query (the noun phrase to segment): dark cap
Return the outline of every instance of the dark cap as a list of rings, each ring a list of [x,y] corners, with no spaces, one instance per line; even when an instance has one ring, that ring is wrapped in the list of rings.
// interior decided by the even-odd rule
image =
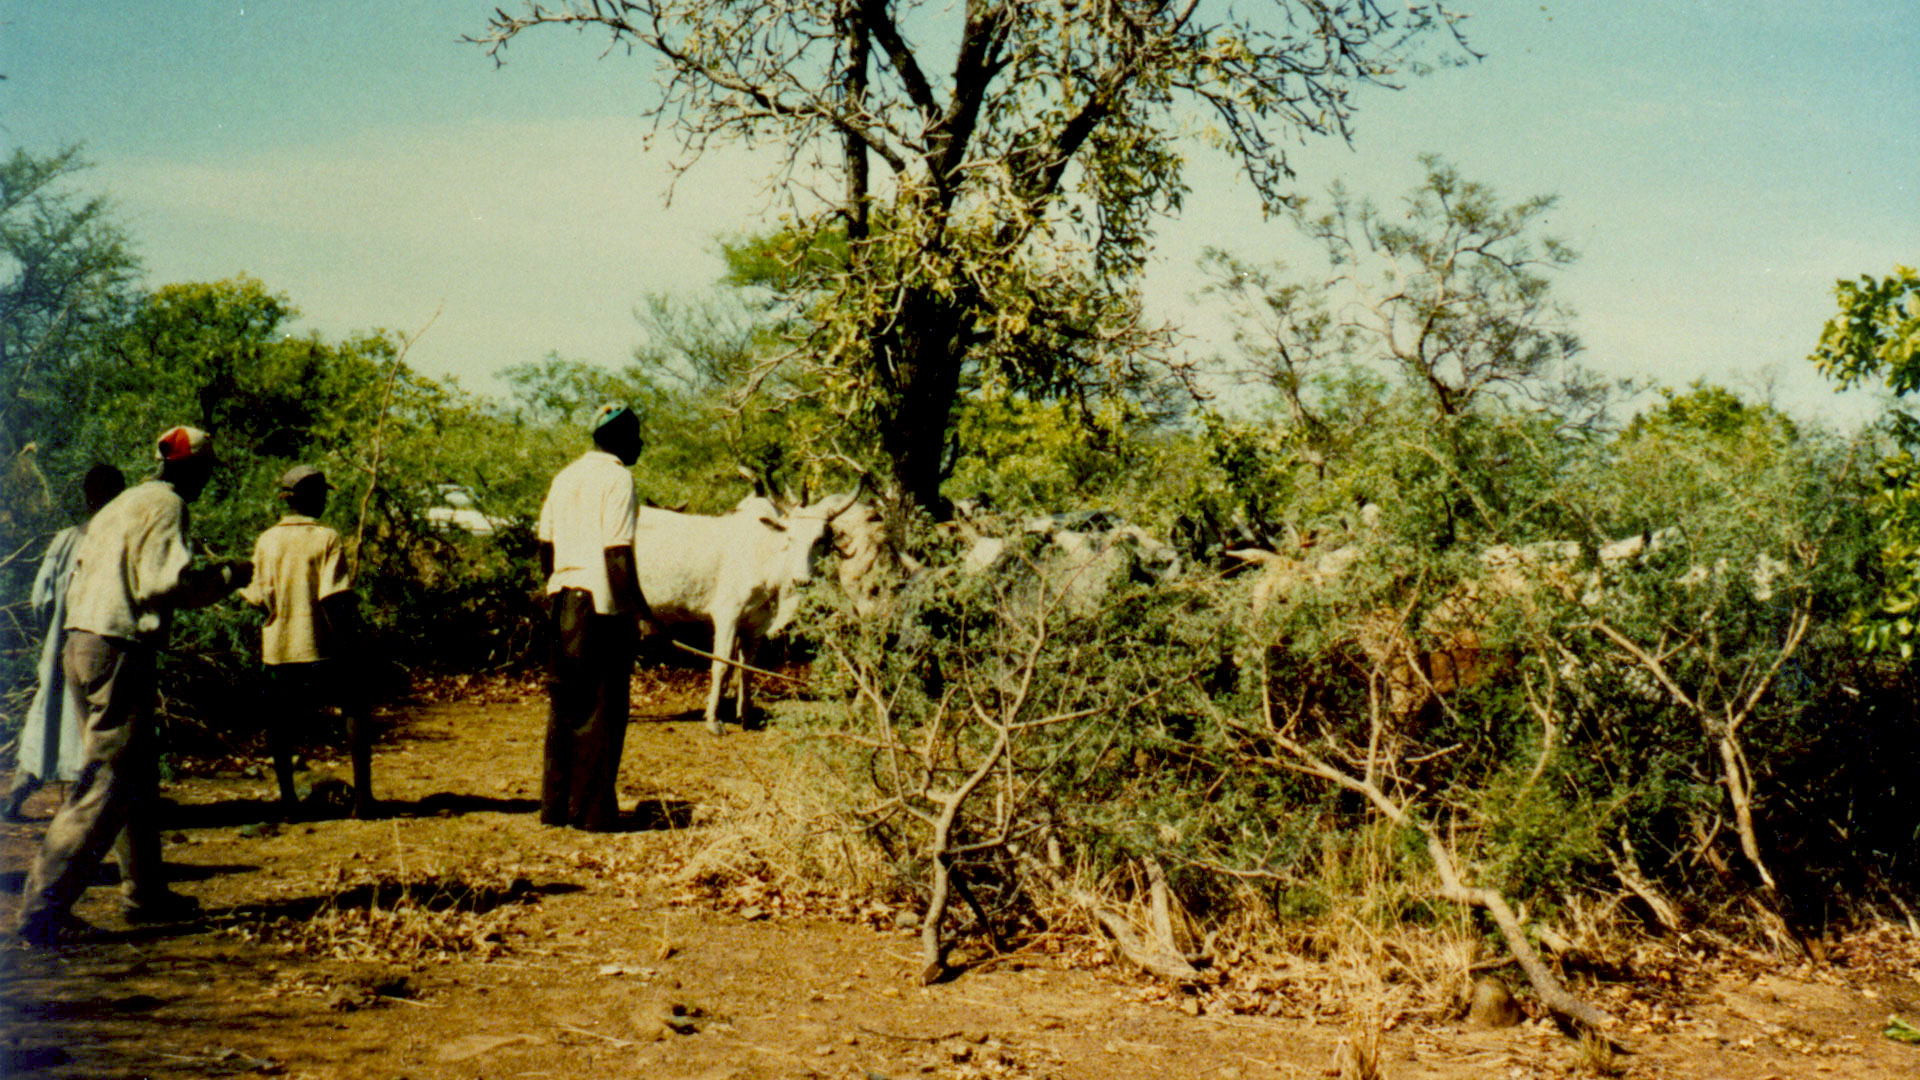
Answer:
[[[323,489],[332,489],[323,473],[315,467],[303,463],[292,467],[285,472],[280,479],[280,490],[284,493],[291,493],[304,487],[317,487]]]

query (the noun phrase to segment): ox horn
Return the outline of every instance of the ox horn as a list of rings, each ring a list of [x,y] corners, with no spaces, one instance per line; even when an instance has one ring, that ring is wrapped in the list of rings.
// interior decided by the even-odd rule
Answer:
[[[753,495],[761,497],[767,497],[768,485],[764,477],[749,469],[745,464],[737,466],[737,474],[748,482]]]
[[[827,517],[829,524],[853,507],[867,491],[868,481],[868,476],[864,472],[858,475],[855,489],[845,497],[844,502]]]

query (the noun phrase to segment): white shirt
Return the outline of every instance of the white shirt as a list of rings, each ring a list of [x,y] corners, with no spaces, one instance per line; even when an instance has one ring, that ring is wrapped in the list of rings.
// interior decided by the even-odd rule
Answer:
[[[167,481],[151,480],[128,489],[101,510],[90,523],[78,548],[67,596],[66,629],[87,631],[104,636],[155,643],[164,638],[172,604],[166,595],[175,589],[192,561],[187,504]]]
[[[553,545],[553,571],[546,586],[549,595],[570,587],[591,592],[597,614],[619,614],[625,611],[613,595],[606,568],[606,549],[630,547],[634,538],[637,500],[631,472],[615,455],[595,448],[561,470],[553,479],[539,516],[537,539]]]

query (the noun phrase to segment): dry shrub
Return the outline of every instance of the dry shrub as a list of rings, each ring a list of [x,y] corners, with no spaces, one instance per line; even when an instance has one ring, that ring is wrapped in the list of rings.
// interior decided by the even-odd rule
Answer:
[[[1625,1068],[1612,1042],[1603,1035],[1588,1033],[1580,1040],[1578,1054],[1578,1068],[1584,1074],[1601,1077],[1621,1076]]]
[[[244,939],[272,944],[292,952],[349,961],[372,961],[409,966],[460,959],[487,961],[511,951],[512,940],[525,934],[518,921],[541,895],[528,879],[489,861],[443,870],[368,870],[336,865],[329,893],[316,904],[243,913],[230,931]]]
[[[717,792],[701,807],[696,829],[672,831],[650,846],[644,860],[636,859],[676,903],[743,912],[756,911],[769,917],[822,916],[890,926],[893,918],[892,876],[879,851],[862,841],[840,811],[835,795],[844,786],[806,743],[788,740],[758,768],[744,764],[727,789]],[[636,868],[604,854],[616,881]],[[777,706],[782,714],[806,707],[798,703]]]
[[[1380,828],[1356,844],[1325,849],[1314,869],[1320,881],[1339,884],[1341,899],[1310,918],[1279,913],[1252,884],[1207,924],[1176,906],[1174,917],[1184,945],[1212,954],[1216,966],[1197,998],[1209,1013],[1332,1019],[1373,1014],[1385,1031],[1413,1019],[1439,1020],[1457,1012],[1470,989],[1473,965],[1482,958],[1483,943],[1469,916],[1459,908],[1422,901],[1422,882],[1407,880],[1405,866],[1395,862],[1391,832]],[[848,783],[802,738],[735,777],[732,787],[703,806],[699,827],[652,837],[645,853],[604,850],[573,853],[573,863],[629,896],[657,881],[675,903],[767,918],[828,917],[889,929],[902,925],[901,912],[919,912],[919,898],[902,891],[898,868],[841,812],[851,794]],[[1129,869],[1098,869],[1081,860],[1033,880],[1035,908],[1046,930],[1020,939],[1020,946],[1058,955],[1074,966],[1105,965],[1114,959],[1086,905],[1095,899],[1148,925],[1144,884]],[[1167,983],[1150,982],[1139,988],[1140,1000],[1172,1002],[1188,993]]]

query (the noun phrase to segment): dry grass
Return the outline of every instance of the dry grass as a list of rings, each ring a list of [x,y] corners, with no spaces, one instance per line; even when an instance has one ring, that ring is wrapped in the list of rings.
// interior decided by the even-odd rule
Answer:
[[[845,811],[845,784],[806,739],[791,739],[761,768],[742,762],[728,789],[715,793],[703,809],[699,830],[675,831],[649,855],[669,889],[688,897],[722,901],[748,892],[771,903],[808,907],[807,899],[857,897],[896,900],[893,865],[872,844],[866,843]]]
[[[409,966],[463,959],[489,960],[511,951],[513,939],[524,935],[518,921],[540,894],[525,877],[515,875],[489,861],[447,869],[375,870],[335,866],[328,893],[316,903],[296,902],[238,913],[229,932],[247,940],[265,942],[303,955]]]
[[[1319,914],[1281,916],[1254,889],[1244,889],[1210,933],[1223,972],[1208,999],[1210,1011],[1334,1020],[1377,1013],[1383,1031],[1410,1019],[1448,1019],[1463,1009],[1484,944],[1470,913],[1456,906],[1428,900],[1438,882],[1409,876],[1404,862],[1394,859],[1392,834],[1380,828],[1367,833],[1357,845],[1323,850],[1315,884],[1327,895],[1325,907]]]
[[[1624,1074],[1625,1067],[1611,1041],[1603,1036],[1590,1033],[1582,1037],[1578,1051],[1578,1068],[1584,1074],[1601,1077],[1615,1077]]]
[[[1384,1031],[1378,1014],[1374,1013],[1353,1023],[1347,1035],[1337,1044],[1333,1064],[1328,1072],[1341,1080],[1383,1080],[1381,1065],[1381,1044]]]

